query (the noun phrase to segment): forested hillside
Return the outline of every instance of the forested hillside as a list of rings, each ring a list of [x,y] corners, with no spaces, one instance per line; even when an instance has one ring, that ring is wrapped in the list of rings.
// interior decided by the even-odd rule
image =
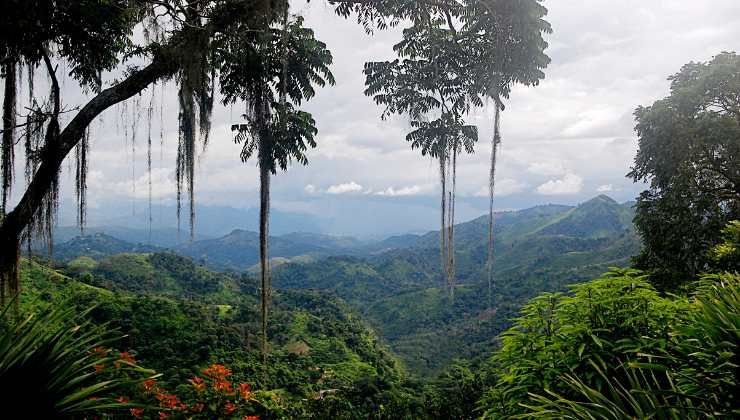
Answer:
[[[433,232],[425,235],[389,239],[379,244],[380,253],[365,257],[332,257],[313,263],[293,263],[280,266],[274,273],[275,286],[283,288],[328,290],[346,300],[370,321],[412,372],[425,376],[433,375],[455,358],[486,357],[495,347],[496,335],[510,324],[510,319],[525,301],[541,292],[563,290],[566,286],[590,279],[614,266],[629,266],[630,257],[639,251],[639,241],[630,222],[633,212],[631,203],[619,204],[605,196],[599,196],[577,207],[551,205],[497,215],[495,227],[495,262],[490,307],[487,277],[485,272],[487,220],[480,218],[457,226],[457,259],[459,284],[454,301],[450,302],[443,289],[437,248],[438,234]]]
[[[260,389],[272,389],[283,400],[270,409],[293,417],[307,411],[315,413],[351,408],[356,413],[372,413],[400,403],[406,409],[416,409],[410,391],[404,387],[404,374],[393,357],[378,341],[375,335],[344,303],[322,292],[277,290],[273,295],[269,366],[265,372],[261,370],[259,339],[259,296],[256,282],[250,277],[215,273],[198,266],[189,259],[171,254],[155,253],[151,254],[121,254],[105,258],[98,263],[83,257],[58,270],[53,270],[35,261],[25,260],[22,265],[25,288],[22,295],[23,311],[33,312],[62,305],[72,305],[79,311],[91,310],[87,316],[94,324],[116,329],[127,336],[114,344],[116,348],[131,355],[142,365],[162,373],[159,385],[172,390],[200,374],[201,369],[213,364],[225,364],[235,371],[233,380],[240,380]]]
[[[628,266],[630,257],[639,251],[639,242],[631,222],[634,212],[631,203],[620,204],[603,194],[575,207],[550,205],[497,214],[494,227],[496,257],[490,307],[487,279],[485,272],[487,219],[483,217],[456,226],[458,287],[456,300],[450,304],[442,289],[437,246],[438,232],[400,236],[373,243],[363,243],[354,239],[314,234],[290,234],[271,239],[275,286],[287,289],[316,289],[330,292],[346,301],[372,324],[413,373],[423,376],[433,376],[454,358],[480,358],[489,354],[499,332],[506,328],[522,303],[542,291],[558,291],[569,285],[592,278],[613,266]],[[151,283],[160,267],[139,264],[136,256],[112,255],[121,252],[136,252],[142,248],[99,234],[75,239],[54,248],[57,256],[83,255],[99,260],[95,270],[110,282],[130,277],[128,288],[146,283],[149,291],[168,294],[166,285]],[[252,268],[257,261],[259,240],[257,233],[237,230],[222,238],[198,241],[174,248],[174,252],[193,257],[198,263],[214,269],[242,271]],[[78,265],[79,261],[71,261],[70,266]]]

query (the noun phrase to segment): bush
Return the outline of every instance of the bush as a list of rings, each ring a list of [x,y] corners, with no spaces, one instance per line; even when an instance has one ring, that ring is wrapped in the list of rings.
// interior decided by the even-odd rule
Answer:
[[[578,374],[571,372],[564,373],[558,378],[560,391],[551,386],[532,393],[529,400],[520,405],[526,412],[515,417],[591,419],[595,418],[616,419],[651,418],[679,419],[740,418],[740,406],[735,399],[739,392],[740,362],[738,347],[740,340],[740,276],[726,273],[705,276],[699,283],[685,318],[679,322],[671,322],[668,340],[661,336],[634,336],[634,343],[642,344],[624,355],[629,360],[619,366],[596,360],[590,360],[590,372]]]
[[[670,340],[671,326],[681,324],[689,303],[684,299],[669,299],[660,296],[641,272],[634,270],[615,270],[591,282],[576,286],[568,293],[544,294],[522,307],[522,316],[515,320],[514,326],[503,334],[502,349],[492,357],[493,373],[497,378],[496,386],[484,395],[481,404],[485,418],[500,418],[523,413],[530,394],[547,390],[569,397],[575,397],[576,392],[568,384],[563,375],[571,375],[579,377],[599,391],[603,391],[608,385],[599,372],[593,368],[593,361],[607,368],[605,375],[619,377],[621,365],[638,352],[659,352]]]

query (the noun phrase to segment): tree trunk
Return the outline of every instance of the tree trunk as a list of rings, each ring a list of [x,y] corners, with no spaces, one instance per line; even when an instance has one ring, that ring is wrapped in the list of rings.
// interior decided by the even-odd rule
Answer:
[[[0,236],[0,243],[2,243],[2,247],[0,247],[0,304],[3,306],[8,298],[15,298],[19,290],[19,284],[18,269],[20,253],[20,242],[18,238]]]
[[[5,213],[8,200],[13,182],[14,170],[14,137],[16,121],[17,79],[17,63],[12,60],[3,65],[5,76],[2,125],[2,144],[0,152],[2,171],[2,196],[0,208],[0,215]]]
[[[269,236],[270,185],[270,171],[266,164],[260,163],[260,263],[261,273],[261,292],[262,352],[264,381],[266,381],[267,351],[268,351],[267,332],[268,305],[271,292],[270,272],[268,248]]]
[[[158,50],[149,65],[132,73],[120,83],[102,91],[85,104],[69,123],[41,152],[41,161],[26,190],[16,207],[3,218],[0,224],[0,240],[3,245],[0,254],[0,290],[6,290],[8,286],[17,284],[18,278],[17,265],[21,234],[30,223],[56,179],[62,162],[70,152],[79,142],[92,121],[108,108],[137,94],[159,79],[169,77],[176,73],[181,65],[182,55],[181,51],[196,37],[211,37],[218,30],[248,14],[245,3],[234,8],[226,8],[215,14],[206,27],[188,27],[181,32],[174,35],[169,43]]]
[[[64,159],[82,138],[89,124],[101,113],[110,107],[133,96],[158,79],[172,74],[178,68],[174,62],[167,60],[155,59],[150,65],[134,73],[122,82],[101,92],[86,104],[55,139],[47,139],[46,146],[42,151],[41,162],[22,198],[13,210],[5,215],[0,226],[0,239],[3,245],[0,255],[0,268],[2,272],[0,289],[17,284],[17,269],[12,266],[17,264],[21,234],[43,202],[44,197],[51,188]]]
[[[450,291],[450,297],[454,302],[454,297],[456,281],[455,256],[454,234],[455,212],[456,190],[456,160],[458,152],[458,146],[456,141],[453,146],[453,154],[451,162],[452,166],[452,191],[450,192],[449,205],[449,231],[447,240],[448,242],[448,256],[449,260],[448,275],[448,280]]]
[[[494,132],[492,140],[491,163],[489,177],[489,212],[488,235],[487,276],[488,274],[488,306],[490,310],[492,306],[493,274],[493,253],[494,239],[493,235],[494,215],[495,171],[496,167],[498,146],[501,141],[500,136],[500,106],[497,98],[495,104],[496,108],[494,118]]]
[[[441,154],[439,158],[440,169],[441,199],[441,209],[440,218],[441,222],[440,227],[440,260],[442,275],[442,284],[446,289],[447,283],[448,262],[447,255],[446,232],[446,206],[447,208],[446,199],[446,160],[444,154]]]

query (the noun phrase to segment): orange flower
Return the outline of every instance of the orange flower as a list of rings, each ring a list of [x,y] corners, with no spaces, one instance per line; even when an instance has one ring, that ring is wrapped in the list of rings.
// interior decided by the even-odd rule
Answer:
[[[125,362],[129,364],[136,364],[135,360],[131,354],[127,352],[121,352],[119,355],[119,360],[118,360],[114,363],[116,368],[120,369],[122,362]]]
[[[120,396],[120,397],[116,399],[116,401],[122,404],[128,403],[130,401],[127,397],[123,396]]]
[[[97,364],[93,366],[95,367],[93,368],[97,371],[95,372],[99,372],[105,368],[105,365],[103,364]]]
[[[142,383],[144,389],[147,393],[152,391],[156,389],[157,385],[156,380],[152,379],[148,379]]]
[[[226,377],[231,375],[232,372],[224,366],[219,364],[212,364],[207,368],[203,370],[203,374],[213,379],[222,380]]]
[[[161,419],[165,419],[169,417],[169,415],[167,413],[159,411],[161,412],[157,413],[159,414],[159,418]]]
[[[225,405],[224,410],[227,415],[232,413],[236,410],[237,406],[230,402]]]
[[[195,403],[189,410],[195,413],[198,413],[202,411],[204,407],[204,404],[200,403]]]
[[[245,400],[249,400],[252,398],[253,394],[250,392],[251,388],[250,384],[244,383],[240,383],[238,386],[238,391],[241,398]]]
[[[195,389],[199,392],[203,391],[204,390],[206,386],[203,379],[204,378],[196,377],[189,381]]]
[[[259,420],[259,416],[246,416],[241,419],[243,420]]]
[[[163,407],[171,409],[177,407],[180,403],[176,395],[170,394],[159,393],[155,396],[160,402]]]
[[[144,409],[142,408],[131,408],[129,411],[134,418],[139,419],[141,418],[144,412]]]
[[[233,392],[231,386],[232,386],[231,382],[225,381],[220,381],[215,383],[214,384],[214,390],[218,392],[223,392],[227,394],[228,395],[233,395]]]

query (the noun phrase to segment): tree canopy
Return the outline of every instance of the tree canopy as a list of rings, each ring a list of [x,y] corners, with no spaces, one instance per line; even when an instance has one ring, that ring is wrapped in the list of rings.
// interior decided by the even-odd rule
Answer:
[[[645,181],[650,185],[638,198],[635,223],[646,247],[636,260],[638,267],[654,270],[656,281],[669,287],[682,276],[694,276],[707,268],[709,249],[721,240],[721,230],[729,221],[740,217],[740,57],[733,53],[722,53],[705,63],[689,63],[671,78],[671,94],[648,107],[640,107],[635,111],[639,148],[630,176],[636,181]]]

